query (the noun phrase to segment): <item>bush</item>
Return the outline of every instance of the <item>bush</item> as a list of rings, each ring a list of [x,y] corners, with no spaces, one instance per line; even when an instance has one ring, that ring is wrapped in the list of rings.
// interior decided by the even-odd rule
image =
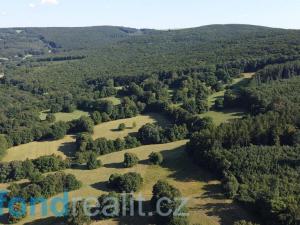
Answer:
[[[68,225],[87,225],[91,224],[91,220],[89,216],[86,215],[84,208],[84,201],[78,201],[80,202],[76,202],[75,208],[75,212],[74,209],[74,205],[73,203],[69,203],[66,216],[64,218],[65,223]]]
[[[67,133],[67,131],[69,128],[67,124],[67,123],[61,121],[56,123],[51,126],[50,136],[52,139],[57,140],[64,138],[64,137]]]
[[[54,123],[56,119],[55,115],[53,113],[49,113],[48,115],[47,113],[46,120],[46,121],[50,123]]]
[[[224,98],[217,98],[219,99],[215,100],[215,102],[214,106],[216,110],[222,110],[224,107]]]
[[[138,191],[141,187],[143,183],[143,179],[140,174],[133,172],[129,172],[131,173],[123,174],[125,175],[114,174],[110,176],[108,186],[109,184],[109,187],[117,190],[121,192],[124,192],[129,193]]]
[[[6,138],[5,137],[5,136],[0,134],[0,160],[6,153],[7,148],[8,150],[9,145]]]
[[[89,133],[93,133],[94,127],[94,121],[90,118],[86,116],[83,116],[77,120],[72,121],[71,123],[71,127],[70,131],[74,133],[85,132]]]
[[[126,209],[126,212],[129,212],[130,208],[130,202],[134,201],[133,197],[131,194],[121,195],[117,193],[113,192],[109,192],[111,193],[101,195],[98,199],[99,205],[99,211],[101,212],[100,217],[100,219],[104,219],[113,218],[119,217],[122,210]],[[117,206],[114,208],[108,206],[113,206],[113,205]]]
[[[161,137],[162,133],[162,128],[156,125],[152,124],[147,124],[145,125],[139,129],[138,134],[139,140],[144,144],[156,144],[161,143],[162,139]]]
[[[153,209],[157,209],[156,205],[158,200],[163,198],[167,198],[172,201],[170,202],[163,202],[160,206],[160,211],[165,213],[171,210],[172,214],[166,217],[158,216],[159,224],[176,225],[184,225],[188,224],[187,218],[183,217],[174,217],[173,214],[178,207],[181,203],[181,202],[177,199],[181,197],[181,195],[180,191],[176,188],[164,181],[159,181],[153,186],[152,197],[151,202]],[[182,209],[181,212],[187,212],[187,209]]]
[[[139,160],[139,159],[136,154],[132,153],[125,153],[124,156],[124,160],[123,164],[125,168],[129,168],[133,167],[138,164]]]
[[[149,155],[149,160],[151,164],[156,165],[161,165],[163,161],[163,157],[161,153],[157,153],[153,152]]]
[[[95,125],[100,124],[102,121],[102,117],[100,112],[96,111],[94,111],[91,115],[91,119],[93,120]]]
[[[62,107],[62,111],[66,113],[71,113],[75,111],[76,109],[76,107],[75,106],[71,104],[66,104],[68,105],[65,105]]]
[[[119,123],[118,130],[121,131],[122,131],[126,129],[126,127],[125,123],[121,123],[120,125]]]
[[[91,153],[88,158],[87,164],[87,168],[90,170],[96,169],[101,167],[102,166],[102,162],[99,160],[97,160],[97,155],[95,153]]]
[[[64,160],[59,156],[51,155],[53,156],[44,156],[37,158],[39,159],[32,160],[32,162],[34,166],[39,172],[44,173],[52,172],[56,171],[63,170],[70,167],[70,166],[69,162]]]

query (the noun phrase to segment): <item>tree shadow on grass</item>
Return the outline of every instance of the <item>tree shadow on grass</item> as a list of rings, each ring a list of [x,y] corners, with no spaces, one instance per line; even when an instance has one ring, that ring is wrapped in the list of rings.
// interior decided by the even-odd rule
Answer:
[[[178,181],[187,182],[187,181],[191,181],[208,182],[216,179],[217,178],[210,173],[201,168],[193,162],[193,160],[189,157],[185,151],[185,146],[183,146],[172,150],[162,151],[161,154],[163,155],[164,161],[162,165],[161,166],[168,169],[172,171],[172,175],[168,176]]]
[[[157,113],[150,113],[146,115],[148,115],[148,116],[158,122],[157,123],[157,124],[164,127],[170,125],[170,120],[169,122],[168,118],[161,114]]]
[[[63,220],[62,218],[58,217],[51,217],[49,218],[39,219],[32,222],[25,223],[24,225],[42,225],[40,224],[45,225],[64,225]]]
[[[201,198],[210,198],[220,200],[226,200],[225,195],[224,197],[222,185],[223,184],[219,183],[217,184],[208,184],[203,187],[204,192],[205,191],[202,195]]]
[[[105,192],[109,192],[114,191],[108,187],[108,182],[106,181],[104,182],[99,182],[91,185],[92,188]]]
[[[143,165],[151,165],[151,164],[148,159],[144,159],[146,160],[140,160],[138,164]]]
[[[76,149],[76,144],[75,142],[69,143],[71,142],[66,142],[68,143],[63,143],[58,149],[58,151],[62,152],[62,153],[68,157],[73,157]]]
[[[162,154],[164,158],[164,162],[161,166],[166,168],[172,171],[171,175],[168,176],[180,182],[198,181],[201,182],[206,183],[203,188],[199,191],[199,196],[194,198],[204,200],[199,202],[198,204],[189,209],[192,211],[203,211],[208,216],[216,217],[220,218],[220,224],[223,225],[233,224],[236,221],[241,220],[245,220],[254,221],[251,214],[244,210],[243,207],[236,203],[232,203],[226,199],[222,188],[222,184],[218,182],[217,176],[195,164],[193,161],[184,150],[184,147],[180,147],[171,151],[163,151]],[[204,194],[200,193],[204,190]]]
[[[124,166],[123,162],[118,162],[120,163],[115,163],[105,164],[104,167],[107,168],[116,169],[120,169],[124,168]]]
[[[121,217],[115,220],[116,221],[118,222],[118,225],[145,225],[156,224],[156,220],[152,209],[151,206],[151,202],[149,201],[143,201],[143,205],[142,212],[146,214],[145,216],[139,215],[139,213],[136,209],[134,215],[135,216],[127,216]],[[152,214],[150,217],[149,213],[153,213]],[[137,209],[137,208],[138,207],[134,208]],[[137,206],[137,203],[136,204]]]
[[[244,220],[255,222],[258,222],[251,216],[250,216],[248,212],[247,212],[240,206],[234,203],[209,203],[199,207],[198,210],[205,210],[207,216],[211,216],[220,218],[220,223],[221,225],[225,225],[232,224],[237,221]]]
[[[76,170],[88,170],[87,165],[85,164],[72,164],[71,167],[71,169]]]

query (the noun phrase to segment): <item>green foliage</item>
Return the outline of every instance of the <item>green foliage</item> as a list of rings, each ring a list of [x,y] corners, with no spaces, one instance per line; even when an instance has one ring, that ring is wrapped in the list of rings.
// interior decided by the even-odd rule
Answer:
[[[163,162],[163,158],[162,154],[158,152],[159,153],[153,152],[149,155],[149,160],[151,164],[156,165],[161,165]]]
[[[94,122],[91,118],[84,116],[83,116],[77,120],[75,120],[71,122],[71,126],[70,131],[74,133],[85,132],[89,133],[93,133],[94,131]]]
[[[91,119],[93,120],[95,125],[100,124],[102,121],[103,120],[100,112],[96,111],[94,111],[91,115]]]
[[[90,170],[96,169],[101,167],[102,165],[102,164],[101,160],[97,160],[97,155],[95,153],[91,153],[93,154],[90,154],[88,159],[87,162],[87,168]]]
[[[62,160],[61,157],[55,156],[43,156],[33,160],[26,160],[22,162],[17,161],[6,163],[0,163],[0,173],[1,171],[0,180],[1,183],[6,183],[12,181],[18,181],[22,179],[28,178],[35,181],[40,179],[42,173],[54,172],[56,171],[63,170],[70,167],[69,160]]]
[[[4,135],[0,135],[0,160],[6,153],[6,151],[9,146],[9,145],[5,136]]]
[[[138,137],[142,144],[153,144],[166,143],[184,139],[186,138],[188,134],[188,130],[186,126],[187,125],[177,125],[169,126],[164,129],[161,127],[155,124],[147,124],[145,125],[139,129],[138,133]]]
[[[121,123],[120,125],[119,123],[118,130],[121,131],[122,131],[126,129],[126,127],[125,123]]]
[[[71,191],[79,189],[81,187],[81,183],[76,179],[74,175],[66,174],[62,172],[56,172],[58,173],[48,175],[42,178],[43,179],[36,183],[27,183],[21,186],[17,184],[12,184],[8,189],[12,191],[9,194],[9,198],[20,197],[25,199],[29,203],[31,197],[33,198],[37,198],[41,197],[48,198],[62,192],[67,191]]]
[[[128,213],[130,211],[131,203],[132,202],[134,202],[134,197],[130,194],[120,194],[113,192],[109,192],[111,193],[101,195],[98,199],[99,204],[99,208],[98,208],[101,213],[100,215],[100,219],[106,219],[119,217],[121,212],[124,212],[124,208]]]
[[[56,123],[51,126],[51,130],[50,137],[55,140],[58,140],[64,138],[65,134],[66,135],[69,128],[67,123],[61,121]]]
[[[116,174],[111,175],[109,179],[109,184],[108,182],[109,187],[117,190],[120,192],[124,192],[129,193],[139,191],[143,183],[143,179],[140,174],[132,172],[122,175]]]
[[[123,164],[125,168],[129,168],[133,167],[138,164],[139,160],[139,159],[136,154],[132,153],[125,153],[124,156],[124,160]]]
[[[215,100],[214,107],[216,110],[222,110],[224,107],[224,98],[219,98]]]
[[[32,160],[32,162],[34,166],[35,169],[42,173],[46,173],[56,171],[63,170],[70,167],[69,161],[67,160],[63,160],[61,157],[53,155],[51,156],[44,156],[37,158],[39,159]]]
[[[91,224],[91,220],[89,216],[86,215],[84,208],[84,201],[77,201],[74,209],[74,203],[69,203],[67,211],[67,215],[64,218],[65,223],[68,225],[87,225]]]
[[[123,151],[121,150],[133,148],[140,146],[141,144],[136,138],[132,136],[128,136],[124,138],[124,140],[117,138],[119,139],[113,140],[108,140],[104,138],[100,138],[95,140],[93,140],[89,134],[81,134],[76,137],[77,151],[76,155],[77,161],[80,157],[81,158],[80,163],[88,162],[86,157],[90,154],[85,154],[88,152],[92,152],[98,155],[103,155],[118,151]]]
[[[170,209],[172,212],[168,217],[158,216],[159,225],[160,224],[184,225],[189,224],[187,218],[183,216],[182,217],[178,216],[178,217],[173,215],[180,204],[179,199],[181,195],[180,191],[176,188],[168,183],[164,181],[159,180],[153,187],[151,203],[154,210],[157,210],[157,203],[160,199],[165,198],[169,199],[171,201],[169,202],[165,201],[161,202],[160,207],[160,211],[164,213],[168,212]],[[184,210],[180,213],[182,213],[187,210]]]
[[[50,123],[54,123],[56,119],[54,114],[52,113],[48,113],[46,117],[46,121],[48,121]]]

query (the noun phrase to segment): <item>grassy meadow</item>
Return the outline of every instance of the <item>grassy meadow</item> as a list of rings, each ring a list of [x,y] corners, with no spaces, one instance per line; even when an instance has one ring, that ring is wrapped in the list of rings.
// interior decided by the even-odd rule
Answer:
[[[89,114],[90,113],[79,110],[75,110],[74,112],[70,113],[62,113],[64,112],[55,113],[54,115],[56,119],[56,122],[60,121],[67,122],[78,119],[83,116],[89,116]],[[40,113],[40,118],[41,120],[45,120],[47,115],[50,112],[48,111],[44,111]]]
[[[50,155],[54,154],[66,158],[66,156],[72,155],[75,147],[75,136],[67,135],[63,139],[55,141],[51,141],[33,142],[8,149],[7,152],[2,161],[6,162],[13,161],[21,161],[27,159],[34,159],[46,155]],[[111,140],[119,138],[123,138],[129,134],[133,134],[137,132],[144,124],[149,123],[158,123],[166,126],[167,122],[165,118],[157,114],[150,114],[148,115],[141,115],[129,119],[125,119],[108,122],[100,124],[96,126],[95,125],[93,137],[95,139],[103,137]],[[118,127],[120,123],[125,123],[127,127],[124,131],[119,131]],[[137,127],[133,128],[132,126],[135,121]]]
[[[218,98],[223,98],[226,91],[222,90],[223,91],[216,92],[209,96],[208,99],[208,104],[210,108],[211,109],[207,112],[200,115],[202,117],[211,117],[216,125],[220,125],[221,123],[225,123],[229,121],[234,119],[238,119],[242,118],[245,114],[246,113],[242,110],[237,108],[228,110],[228,109],[219,110],[215,110],[213,107],[215,102]],[[229,86],[237,86],[244,85],[244,82],[246,82],[254,76],[254,73],[244,73],[243,72],[242,77],[234,79],[231,85]]]
[[[192,163],[184,151],[185,140],[166,144],[144,146],[120,152],[117,152],[99,157],[105,166],[96,170],[74,169],[69,169],[64,172],[73,174],[83,183],[83,187],[79,190],[70,193],[70,198],[77,197],[97,197],[109,191],[106,186],[109,176],[114,173],[118,173],[123,174],[129,172],[139,172],[144,178],[144,183],[140,192],[145,196],[146,201],[150,200],[153,186],[159,179],[165,180],[169,182],[180,190],[184,196],[189,198],[188,207],[190,211],[190,218],[191,224],[212,225],[227,224],[231,224],[235,221],[241,219],[249,218],[245,211],[231,201],[223,197],[220,183],[211,175]],[[123,225],[127,224],[134,225],[148,225],[154,219],[149,217],[141,218],[137,217],[129,218],[125,217],[120,219],[114,219],[106,221],[95,221],[92,225]],[[37,205],[37,219],[34,223],[32,218],[28,217],[17,225],[23,224],[40,225],[53,224],[52,218],[41,218],[41,205]],[[133,168],[125,169],[122,164],[125,152],[134,152],[140,158],[140,163]],[[151,152],[161,152],[164,157],[164,163],[160,166],[149,165],[147,160],[148,156]],[[5,186],[0,187],[5,189]]]

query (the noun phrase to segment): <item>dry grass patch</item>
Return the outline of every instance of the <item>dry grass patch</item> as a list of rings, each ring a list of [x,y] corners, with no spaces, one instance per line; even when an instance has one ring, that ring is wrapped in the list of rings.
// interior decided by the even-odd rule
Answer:
[[[95,139],[104,137],[105,138],[112,140],[119,138],[123,138],[127,136],[129,134],[133,134],[137,132],[144,125],[148,123],[158,123],[163,126],[164,126],[168,123],[166,119],[162,116],[158,114],[150,114],[146,115],[141,115],[133,118],[125,119],[118,120],[100,124],[96,126],[95,125],[93,137]],[[126,129],[122,131],[118,130],[118,128],[121,123],[123,123],[126,125]],[[137,127],[133,127],[133,123],[135,123]]]
[[[109,176],[114,173],[118,173],[123,174],[129,172],[138,172],[144,177],[144,184],[141,191],[147,200],[151,198],[153,185],[160,179],[168,181],[179,189],[185,197],[189,197],[190,220],[192,224],[211,225],[226,224],[231,225],[235,221],[241,219],[251,219],[245,211],[224,197],[222,193],[220,182],[208,173],[200,169],[197,165],[193,164],[184,151],[185,141],[179,141],[173,143],[143,146],[133,149],[114,153],[99,157],[102,161],[104,165],[103,167],[92,171],[84,170],[69,169],[64,172],[73,174],[83,183],[83,187],[79,190],[70,193],[70,197],[81,197],[85,198],[93,196],[97,197],[104,193],[110,191],[106,186]],[[152,218],[143,218],[135,217],[133,218],[126,218],[94,222],[93,225],[119,225],[123,224],[138,225],[144,225],[151,224]],[[125,152],[134,152],[140,159],[140,164],[132,168],[122,168],[123,157]],[[161,152],[165,159],[164,163],[160,166],[149,165],[147,161],[148,155],[152,152]],[[51,224],[51,220],[45,220],[33,224],[40,225]],[[32,218],[28,217],[19,225],[32,221]],[[37,205],[37,215],[39,215],[41,207]]]
[[[51,141],[33,142],[26,144],[10,148],[5,156],[2,161],[6,162],[13,161],[23,161],[28,158],[29,159],[35,159],[42,156],[54,154],[65,158],[73,153],[75,149],[75,137],[68,135],[63,138],[63,139],[55,141]],[[102,137],[113,140],[119,138],[123,138],[129,134],[136,133],[140,127],[147,123],[158,123],[163,126],[168,123],[164,117],[157,114],[150,114],[148,115],[144,115],[138,116],[133,118],[120,120],[103,123],[95,127],[93,136],[95,139]],[[120,123],[125,123],[128,128],[123,131],[116,130]],[[137,123],[136,124],[136,128],[132,128],[133,122]]]
[[[29,159],[35,159],[42,156],[48,155],[52,155],[52,154],[60,156],[63,158],[66,158],[66,155],[70,155],[74,150],[75,146],[75,141],[74,136],[67,135],[63,139],[55,141],[32,142],[30,143],[21,145],[8,149],[6,156],[4,157],[2,161],[6,162],[13,161],[23,161],[28,158]]]

